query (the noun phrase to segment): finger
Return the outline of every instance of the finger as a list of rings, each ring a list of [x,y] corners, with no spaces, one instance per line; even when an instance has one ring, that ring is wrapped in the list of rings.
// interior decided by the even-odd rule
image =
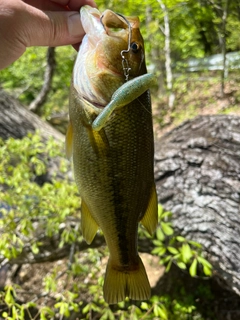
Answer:
[[[82,6],[87,5],[94,7],[97,7],[96,3],[92,0],[51,0],[51,1],[62,5],[63,6],[68,6],[70,10],[79,10]]]
[[[67,10],[67,8],[66,6],[61,4],[61,1],[59,1],[59,3],[48,0],[24,0],[22,1],[29,5],[30,5],[41,10],[58,11],[63,11]]]
[[[72,46],[76,51],[80,51],[79,50],[81,43],[80,41],[79,43],[73,44]]]
[[[79,13],[70,11],[68,12],[60,12],[48,11],[44,12],[26,4],[25,5],[29,7],[28,10],[23,10],[21,18],[22,20],[21,29],[19,32],[26,46],[55,46],[71,44],[81,42],[84,32],[80,19]]]
[[[26,3],[32,6],[42,10],[59,11],[65,10],[69,9],[73,11],[79,11],[80,8],[85,5],[89,5],[95,7],[97,6],[93,0],[22,0]]]

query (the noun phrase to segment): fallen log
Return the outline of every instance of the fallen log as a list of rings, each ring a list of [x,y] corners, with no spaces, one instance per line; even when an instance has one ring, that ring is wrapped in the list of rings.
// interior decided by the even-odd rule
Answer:
[[[4,91],[0,89],[0,138],[5,139],[12,137],[16,139],[20,139],[27,135],[28,132],[34,132],[37,130],[39,131],[41,136],[45,139],[52,137],[58,141],[64,141],[64,137],[61,133],[56,130],[46,122],[23,106],[20,102],[10,95]]]
[[[229,289],[240,295],[240,171],[240,118],[236,116],[224,115],[211,115],[209,116],[199,116],[192,120],[187,121],[162,137],[156,142],[155,153],[155,176],[159,201],[165,208],[173,213],[172,221],[177,233],[202,244],[214,269],[214,275],[225,289]]]

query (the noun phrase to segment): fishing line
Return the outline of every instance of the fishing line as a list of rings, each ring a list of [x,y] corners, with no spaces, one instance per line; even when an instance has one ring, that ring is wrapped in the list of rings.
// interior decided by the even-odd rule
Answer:
[[[138,97],[137,99],[136,99],[147,113],[149,113],[152,117],[152,111],[149,111],[145,106],[139,99]]]
[[[122,60],[122,65],[124,73],[125,79],[127,81],[128,81],[129,75],[129,71],[132,69],[129,67],[128,60],[125,58],[124,53],[129,53],[130,49],[132,34],[132,28],[130,23],[122,14],[116,13],[118,15],[124,19],[128,26],[129,31],[128,38],[128,46],[127,50],[122,50],[120,54],[121,54]]]
[[[126,18],[126,17],[119,13],[115,13],[119,16],[125,21],[128,26],[129,33],[128,36],[128,46],[127,50],[123,50],[120,52],[122,59],[122,65],[125,78],[125,81],[128,81],[129,77],[129,72],[131,69],[129,66],[128,61],[125,57],[124,55],[125,53],[129,53],[131,44],[132,32],[132,28],[130,23]],[[105,26],[102,20],[104,16],[105,15],[101,15],[100,20],[100,21],[103,26],[106,32],[106,30]]]

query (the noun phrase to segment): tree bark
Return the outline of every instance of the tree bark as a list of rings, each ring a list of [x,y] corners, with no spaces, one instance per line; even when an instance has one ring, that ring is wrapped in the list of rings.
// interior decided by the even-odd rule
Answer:
[[[44,139],[48,139],[51,136],[60,141],[64,142],[64,136],[48,124],[40,119],[39,117],[28,110],[24,107],[14,98],[2,90],[0,90],[0,137],[4,139],[11,137],[18,139],[20,139],[27,135],[28,132],[34,132],[39,129],[41,135]]]
[[[221,74],[221,82],[220,93],[221,97],[224,97],[225,83],[225,79],[227,75],[228,71],[226,61],[226,43],[227,33],[226,28],[228,15],[229,7],[231,0],[219,0],[217,1],[209,1],[211,6],[212,6],[213,10],[216,14],[220,21],[217,25],[217,29],[219,41],[220,46],[223,59],[223,63],[222,67],[223,67]]]
[[[152,8],[149,4],[146,7],[146,21],[145,19],[147,33],[147,37],[151,46],[150,55],[150,60],[154,67],[154,70],[158,70],[158,73],[156,74],[158,87],[157,91],[157,95],[161,95],[165,94],[164,79],[164,68],[163,61],[161,57],[161,49],[158,42],[156,42],[154,38],[154,34],[152,30],[151,25],[153,19],[152,12]]]
[[[166,77],[167,87],[169,94],[168,107],[169,105],[170,110],[172,110],[174,104],[175,96],[173,92],[173,77],[171,65],[171,56],[170,35],[170,27],[168,9],[165,5],[162,0],[157,0],[164,14],[164,31],[163,31],[165,39],[165,45],[164,49],[165,53],[165,61]]]
[[[49,47],[47,51],[47,58],[46,56],[47,63],[44,75],[44,82],[42,87],[39,93],[36,98],[32,101],[29,107],[29,110],[35,113],[39,113],[39,110],[46,100],[49,92],[51,88],[52,81],[56,65],[55,54],[55,47]]]
[[[214,276],[218,278],[225,288],[228,288],[240,295],[240,169],[240,118],[236,116],[224,115],[216,116],[200,116],[191,121],[187,121],[161,138],[156,144],[155,161],[155,175],[159,202],[168,210],[173,213],[173,223],[178,233],[189,239],[200,242],[204,247],[209,259],[214,267]]]
[[[221,75],[221,96],[224,97],[225,83],[225,78],[227,77],[228,69],[227,65],[226,64],[226,41],[227,35],[226,28],[228,13],[228,11],[230,0],[226,0],[225,4],[223,8],[222,23],[222,47],[223,65],[223,69]]]

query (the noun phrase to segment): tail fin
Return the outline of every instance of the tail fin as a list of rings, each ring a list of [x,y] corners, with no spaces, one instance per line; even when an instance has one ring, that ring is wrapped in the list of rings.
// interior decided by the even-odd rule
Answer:
[[[139,257],[139,263],[136,269],[128,271],[128,270],[121,271],[116,269],[113,265],[110,257],[107,267],[106,272],[103,290],[104,294],[104,298],[106,302],[110,304],[114,304],[124,300],[127,297],[134,300],[145,300],[149,299],[151,294],[151,290],[147,275],[144,266],[140,257]]]

